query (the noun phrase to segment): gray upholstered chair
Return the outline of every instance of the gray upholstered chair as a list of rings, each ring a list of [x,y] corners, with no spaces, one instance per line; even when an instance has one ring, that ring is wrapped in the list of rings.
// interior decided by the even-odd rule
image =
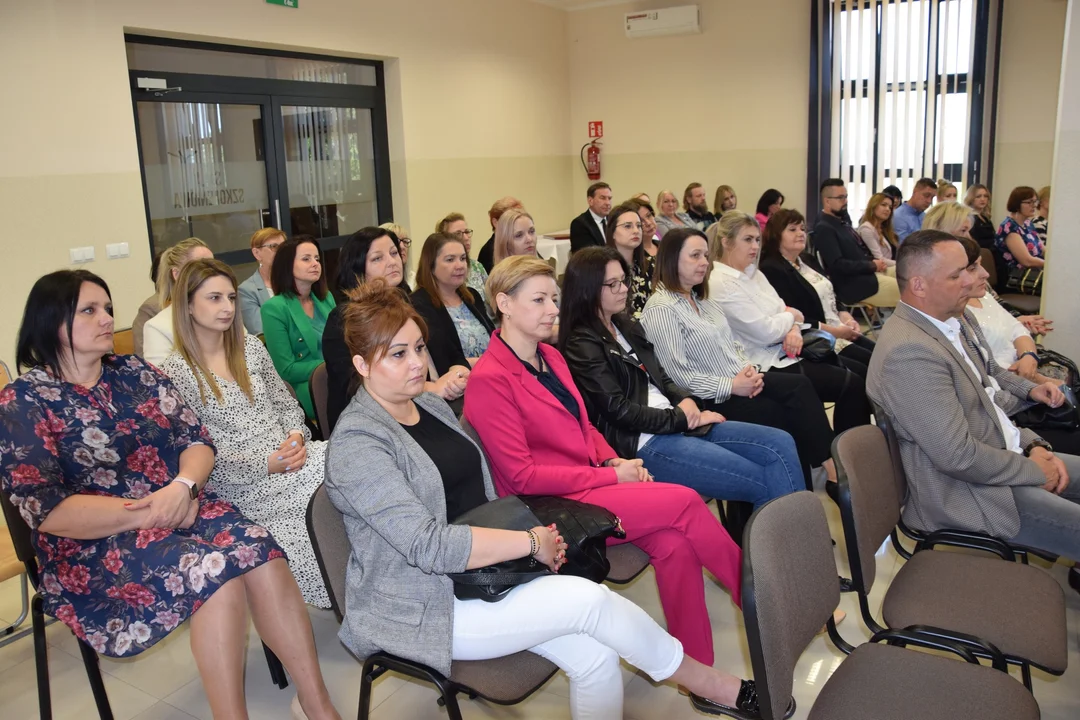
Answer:
[[[456,696],[463,692],[471,698],[478,696],[496,704],[511,705],[522,701],[542,686],[559,669],[553,663],[531,652],[525,651],[501,658],[481,661],[453,661],[449,678],[425,665],[380,652],[364,660],[357,720],[365,720],[369,717],[372,683],[389,669],[431,683],[440,691],[438,703],[446,708],[448,720],[463,720]],[[345,613],[346,571],[350,549],[342,516],[332,504],[324,488],[321,484],[308,503],[306,520],[315,555],[330,599],[332,609],[340,623]]]
[[[1031,688],[1030,665],[1061,676],[1068,664],[1068,637],[1064,594],[1056,579],[1041,569],[1013,561],[1013,552],[1005,545],[984,544],[984,539],[945,533],[929,533],[918,545],[918,551],[903,564],[885,593],[882,610],[884,625],[891,628],[922,627],[958,642],[974,637],[999,649],[1008,661],[1021,667],[1025,686]],[[832,451],[839,482],[839,503],[852,578],[852,589],[858,596],[863,620],[873,633],[882,629],[870,610],[868,599],[876,578],[876,552],[896,527],[901,511],[887,440],[878,428],[868,425],[850,429],[835,438]],[[1000,557],[932,551],[937,544],[962,546],[997,553]],[[977,656],[987,657],[978,647],[972,648]]]
[[[839,601],[840,590],[826,518],[820,500],[810,492],[802,491],[772,500],[756,511],[745,529],[742,598],[749,648],[764,720],[780,720],[793,705],[794,670],[800,656],[824,624],[835,634],[832,613]],[[822,687],[808,715],[811,720],[953,720],[961,717],[985,720],[1036,720],[1040,711],[1032,695],[1005,672],[978,664],[968,649],[945,640],[897,630],[885,630],[851,652]],[[898,647],[893,644],[921,646],[956,654],[968,662]]]

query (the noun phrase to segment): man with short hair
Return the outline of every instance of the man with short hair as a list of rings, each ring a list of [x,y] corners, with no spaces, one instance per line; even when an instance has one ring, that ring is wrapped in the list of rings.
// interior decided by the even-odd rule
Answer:
[[[709,210],[705,189],[700,183],[694,182],[687,186],[683,198],[683,204],[686,212],[697,225],[699,230],[704,230],[717,221],[717,217]]]
[[[931,178],[921,178],[916,183],[910,199],[902,204],[893,212],[893,229],[897,236],[898,242],[902,243],[910,234],[921,229],[926,210],[930,207],[937,192],[937,183]]]
[[[951,527],[991,534],[1013,544],[1037,548],[1071,558],[1080,559],[1080,484],[1069,484],[1080,472],[1080,457],[1055,453],[1048,443],[1031,430],[1019,428],[1008,417],[1019,409],[1039,402],[1057,408],[1065,398],[1052,381],[1037,385],[1000,367],[984,349],[987,343],[974,316],[965,310],[971,290],[982,277],[970,268],[964,246],[948,233],[926,230],[914,232],[898,250],[897,268],[902,300],[879,334],[867,378],[867,394],[885,410],[896,431],[910,492],[902,512],[906,523],[925,532]]]
[[[833,284],[837,298],[843,303],[850,304],[864,302],[877,307],[894,307],[899,299],[899,292],[896,279],[886,274],[888,270],[883,260],[875,259],[861,238],[845,219],[848,200],[847,190],[842,179],[830,177],[821,184],[822,213],[814,229],[814,246]]]
[[[587,190],[587,197],[588,209],[572,221],[570,229],[571,253],[575,252],[586,247],[597,246],[602,246],[606,244],[606,219],[612,208],[612,192],[610,186],[604,182],[595,182]]]
[[[477,259],[489,274],[491,272],[494,262],[493,258],[494,246],[494,231],[500,217],[509,209],[524,209],[521,201],[511,196],[504,196],[495,202],[488,211],[489,221],[493,232],[478,253]]]

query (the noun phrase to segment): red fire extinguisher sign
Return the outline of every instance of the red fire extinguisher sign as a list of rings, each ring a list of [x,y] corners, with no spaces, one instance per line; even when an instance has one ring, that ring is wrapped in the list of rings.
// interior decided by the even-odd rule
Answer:
[[[589,131],[589,138],[602,138],[604,134],[602,121],[591,121],[588,123]]]

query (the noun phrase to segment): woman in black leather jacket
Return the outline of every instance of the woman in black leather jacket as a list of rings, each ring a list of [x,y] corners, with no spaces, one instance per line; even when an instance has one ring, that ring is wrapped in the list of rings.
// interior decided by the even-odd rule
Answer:
[[[668,377],[640,326],[625,313],[630,272],[624,259],[612,247],[595,247],[575,252],[567,268],[562,290],[559,348],[567,362],[583,399],[590,419],[620,457],[640,458],[656,480],[683,484],[713,498],[752,502],[755,506],[803,487],[801,466],[793,439],[784,431],[754,424],[728,421],[718,413],[700,410],[697,402]]]

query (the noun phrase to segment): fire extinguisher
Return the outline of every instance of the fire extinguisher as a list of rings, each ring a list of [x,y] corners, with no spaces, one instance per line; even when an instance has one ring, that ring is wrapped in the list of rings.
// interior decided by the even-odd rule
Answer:
[[[579,154],[583,166],[587,174],[588,179],[593,180],[599,180],[601,176],[601,162],[600,158],[602,146],[602,142],[598,139],[589,142],[583,145]]]

